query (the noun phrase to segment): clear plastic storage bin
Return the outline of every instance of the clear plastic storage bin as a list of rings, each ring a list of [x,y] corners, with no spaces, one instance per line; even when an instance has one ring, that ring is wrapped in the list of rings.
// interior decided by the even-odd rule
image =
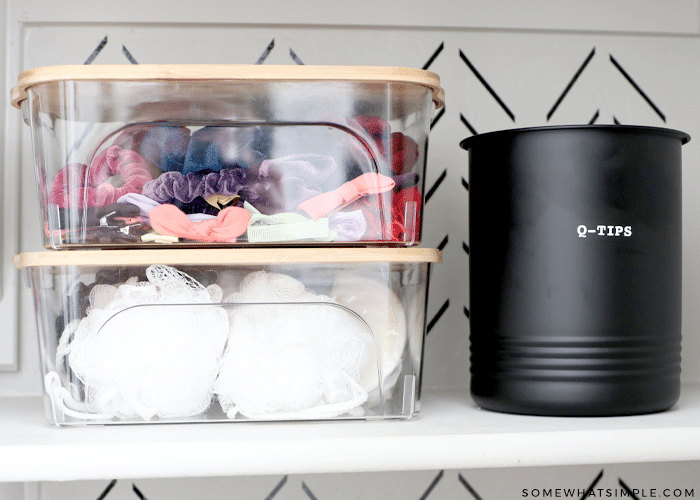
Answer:
[[[33,293],[38,329],[46,418],[56,425],[73,425],[171,422],[372,419],[407,419],[419,412],[423,346],[430,265],[441,261],[440,251],[416,248],[354,248],[329,250],[292,248],[288,249],[174,249],[26,253],[13,257],[13,263],[24,272]]]
[[[32,131],[44,247],[55,249],[82,247],[151,247],[165,244],[180,247],[268,245],[411,246],[420,243],[422,209],[429,128],[436,108],[442,107],[444,96],[438,75],[422,70],[390,67],[187,65],[78,66],[43,67],[22,73],[12,93],[12,103],[21,110]]]

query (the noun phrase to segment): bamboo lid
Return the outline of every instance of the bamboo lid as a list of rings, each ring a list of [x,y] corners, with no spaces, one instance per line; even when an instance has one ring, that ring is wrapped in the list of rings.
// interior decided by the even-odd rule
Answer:
[[[414,85],[430,89],[436,108],[444,106],[444,91],[440,86],[440,79],[438,75],[429,71],[410,68],[374,66],[321,66],[299,65],[159,65],[139,64],[137,65],[71,65],[40,67],[22,72],[19,76],[18,83],[11,91],[11,104],[18,108],[27,97],[27,89],[35,85],[52,82],[73,81],[116,82],[159,81],[196,82],[205,87],[208,83],[230,81],[235,82],[288,81],[339,81],[369,83],[386,83],[402,85]]]
[[[295,248],[219,249],[149,249],[127,250],[88,250],[50,251],[23,253],[12,257],[13,264],[19,269],[33,267],[60,266],[134,266],[155,264],[174,265],[227,265],[345,263],[442,263],[441,250],[418,248],[340,248],[330,250],[324,247],[316,248]]]

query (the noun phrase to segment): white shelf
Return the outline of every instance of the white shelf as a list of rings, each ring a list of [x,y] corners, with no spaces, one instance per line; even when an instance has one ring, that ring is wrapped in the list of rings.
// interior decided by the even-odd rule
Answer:
[[[45,422],[40,398],[5,398],[0,401],[0,481],[21,482],[25,481],[294,474],[310,473],[453,469],[700,460],[700,384],[684,385],[680,402],[671,411],[643,416],[604,418],[572,418],[532,417],[502,414],[476,409],[466,391],[438,391],[424,395],[420,417],[406,421],[360,421],[297,423],[242,423],[145,425],[74,428],[57,428]]]

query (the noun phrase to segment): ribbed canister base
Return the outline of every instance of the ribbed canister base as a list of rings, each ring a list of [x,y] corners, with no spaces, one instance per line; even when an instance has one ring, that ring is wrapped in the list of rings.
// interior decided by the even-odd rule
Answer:
[[[476,403],[484,409],[510,413],[555,416],[609,416],[643,414],[667,410],[678,401],[680,394],[680,340],[656,336],[648,337],[592,339],[582,338],[554,338],[519,341],[511,339],[497,339],[486,345],[482,342],[472,343],[471,394]]]

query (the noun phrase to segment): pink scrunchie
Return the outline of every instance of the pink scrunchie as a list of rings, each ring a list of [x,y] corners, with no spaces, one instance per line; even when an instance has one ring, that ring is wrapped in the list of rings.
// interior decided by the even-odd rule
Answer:
[[[144,184],[152,178],[147,166],[142,157],[133,151],[122,149],[118,146],[113,146],[97,155],[90,168],[83,164],[76,163],[67,165],[54,178],[49,195],[49,202],[57,205],[61,208],[82,208],[108,205],[116,202],[119,197],[129,193],[140,193]],[[118,174],[125,180],[123,185],[118,188],[106,182],[109,178]]]

